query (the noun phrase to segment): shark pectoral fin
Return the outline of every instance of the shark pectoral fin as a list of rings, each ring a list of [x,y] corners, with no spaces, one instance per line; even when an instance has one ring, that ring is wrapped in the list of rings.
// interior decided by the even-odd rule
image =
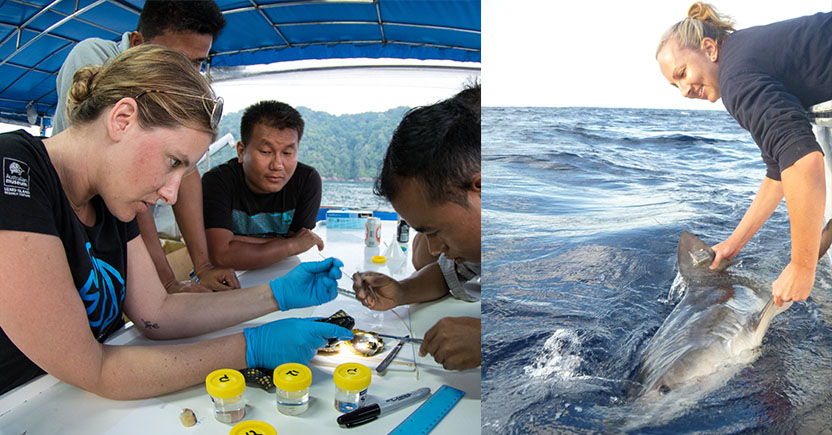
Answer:
[[[822,231],[818,259],[822,258],[832,244],[832,218],[825,226]]]
[[[761,319],[768,315],[772,315],[768,312],[772,311],[772,307],[777,307],[775,306],[773,298],[768,301],[762,310],[757,314],[756,318],[757,326],[759,326],[759,323]]]
[[[757,315],[755,319],[757,323],[756,328],[758,333],[764,334],[774,317],[783,312],[791,306],[792,302],[785,303],[780,307],[776,306],[772,297],[767,303],[761,311]],[[765,328],[761,331],[759,328]]]

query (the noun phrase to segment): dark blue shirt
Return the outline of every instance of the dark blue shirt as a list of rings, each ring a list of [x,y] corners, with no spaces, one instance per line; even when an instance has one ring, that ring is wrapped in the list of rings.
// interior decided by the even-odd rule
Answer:
[[[806,109],[812,105],[832,99],[832,13],[820,13],[813,15],[737,31],[728,36],[720,50],[719,61],[719,83],[724,105],[741,126],[750,132],[761,151],[763,159],[767,166],[767,177],[777,180],[781,180],[781,172],[809,153],[820,150],[811,128]]]

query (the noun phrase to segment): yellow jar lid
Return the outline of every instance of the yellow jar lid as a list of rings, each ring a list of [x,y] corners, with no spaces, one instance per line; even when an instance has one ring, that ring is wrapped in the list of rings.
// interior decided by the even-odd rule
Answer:
[[[274,370],[273,381],[277,388],[286,391],[300,391],[306,389],[311,385],[312,377],[311,370],[305,365],[297,363],[286,363],[279,366]]]
[[[333,377],[334,383],[343,390],[354,391],[359,391],[368,387],[371,383],[372,375],[370,369],[359,363],[345,363],[336,367]]]
[[[386,261],[386,257],[384,256],[373,256],[370,260],[374,263],[385,263]]]
[[[267,423],[262,421],[252,420],[244,421],[237,424],[230,430],[230,435],[245,435],[253,433],[260,435],[277,435],[277,432],[274,427]]]
[[[215,398],[228,399],[243,394],[245,387],[245,380],[243,376],[239,371],[232,369],[219,369],[210,373],[206,378],[206,388],[209,394]]]

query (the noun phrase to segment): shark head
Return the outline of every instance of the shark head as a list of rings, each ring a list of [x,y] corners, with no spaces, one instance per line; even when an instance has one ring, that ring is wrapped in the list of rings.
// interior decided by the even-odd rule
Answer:
[[[723,259],[715,270],[711,270],[710,267],[715,257],[714,251],[697,237],[689,232],[683,231],[679,241],[677,252],[677,261],[681,276],[690,282],[697,282],[702,280],[706,280],[718,275],[735,262],[731,260]]]

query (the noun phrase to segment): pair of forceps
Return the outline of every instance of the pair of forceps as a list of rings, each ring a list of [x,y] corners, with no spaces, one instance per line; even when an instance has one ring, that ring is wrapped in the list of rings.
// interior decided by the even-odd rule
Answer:
[[[368,284],[362,280],[362,288],[369,292],[377,304],[379,301],[379,299],[373,288]],[[356,298],[356,294],[352,291],[338,287],[338,292],[349,297]],[[320,252],[317,253],[326,261],[326,257]],[[346,275],[352,280],[355,284],[355,280],[352,275]],[[357,270],[356,273],[360,273]]]

